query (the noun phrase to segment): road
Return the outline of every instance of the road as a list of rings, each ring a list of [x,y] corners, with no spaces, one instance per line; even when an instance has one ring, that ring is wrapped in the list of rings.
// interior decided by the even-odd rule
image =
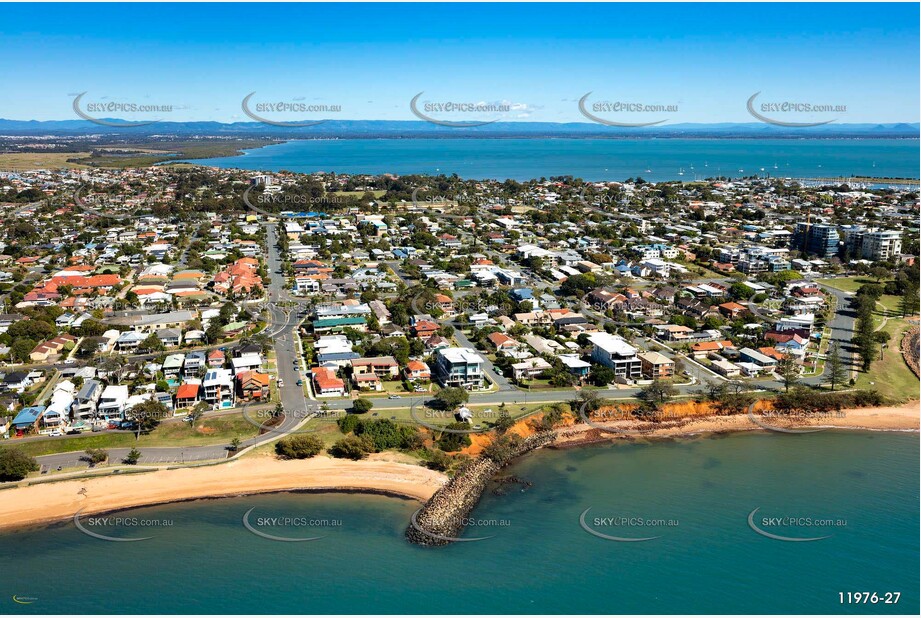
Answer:
[[[298,379],[308,380],[298,349],[297,329],[301,319],[297,311],[297,303],[292,307],[281,306],[291,299],[285,287],[285,278],[278,274],[283,262],[277,243],[277,225],[270,223],[266,225],[267,263],[271,278],[266,291],[270,321],[265,331],[275,342],[278,374],[284,381],[284,386],[278,389],[282,405],[286,413],[281,423],[265,434],[243,441],[241,448],[266,443],[294,430],[319,412],[320,404],[307,398],[302,387],[296,384]],[[470,393],[470,403],[477,405],[503,404],[514,405],[571,401],[579,396],[579,389],[557,389],[532,392],[518,388],[496,372],[490,362],[485,372],[498,386],[498,391],[487,393]],[[832,342],[838,342],[846,366],[856,368],[857,357],[851,340],[856,316],[849,303],[850,293],[827,288],[837,299],[837,310],[829,322]],[[227,452],[225,444],[195,447],[142,448],[141,463],[162,463],[168,461],[195,461],[224,458]],[[81,452],[43,456],[38,458],[42,465],[72,467],[80,465]],[[420,404],[431,399],[431,395],[417,395],[387,401],[384,408],[379,402],[377,410],[398,409]],[[641,389],[636,386],[597,390],[600,396],[611,399],[634,398]],[[777,391],[783,390],[783,384],[773,377],[745,382],[755,389]],[[696,383],[676,387],[681,395],[695,395],[702,387],[699,378]],[[332,410],[345,410],[351,407],[351,400],[332,400],[324,403]],[[460,345],[474,349],[472,344],[456,324],[455,336]],[[603,321],[608,318],[585,306],[582,311],[593,319]],[[802,382],[816,386],[824,381],[822,375],[805,377]],[[111,449],[110,456],[114,461],[125,456],[127,449]],[[402,277],[397,263],[394,270]]]
[[[274,274],[281,268],[282,258],[276,244],[275,224],[268,224],[267,229],[267,258],[269,270],[273,275],[267,289],[270,322],[265,331],[275,342],[278,374],[284,381],[284,386],[278,389],[285,414],[282,421],[268,432],[241,442],[240,449],[265,443],[296,429],[298,425],[310,419],[319,409],[319,404],[310,401],[305,397],[304,390],[295,383],[302,377],[295,365],[300,363],[300,357],[296,350],[295,331],[300,320],[295,309],[288,310],[279,306],[279,302],[287,299],[284,277]],[[147,464],[212,460],[226,458],[229,444],[182,447],[140,447],[141,457],[138,463]],[[37,457],[39,464],[54,469],[59,466],[69,468],[89,465],[81,459],[85,453],[79,451]],[[117,464],[128,454],[129,448],[109,448],[110,461]],[[252,414],[253,423],[262,422],[262,417]]]

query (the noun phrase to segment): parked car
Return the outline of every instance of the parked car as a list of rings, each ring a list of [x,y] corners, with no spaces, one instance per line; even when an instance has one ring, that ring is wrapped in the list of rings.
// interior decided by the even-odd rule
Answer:
[[[399,395],[391,395],[387,398],[390,399],[400,399],[403,398]]]

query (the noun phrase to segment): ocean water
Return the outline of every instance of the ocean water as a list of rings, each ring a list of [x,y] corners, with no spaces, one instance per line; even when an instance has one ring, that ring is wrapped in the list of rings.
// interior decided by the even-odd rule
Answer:
[[[528,180],[534,178],[569,175],[593,181],[619,180],[640,176],[651,181],[701,179],[720,175],[732,177],[766,175],[792,178],[858,176],[919,178],[919,141],[906,139],[500,139],[353,139],[294,141],[251,150],[240,156],[194,160],[198,164],[229,168],[270,171],[362,173],[375,174],[457,174],[463,178]]]
[[[202,501],[135,509],[117,514],[121,517],[173,522],[171,526],[91,526],[116,537],[154,537],[140,542],[105,542],[78,532],[72,521],[47,528],[15,531],[0,536],[2,613],[302,613],[314,614],[467,613],[888,613],[919,613],[919,459],[917,434],[823,432],[809,435],[740,435],[666,443],[609,445],[532,453],[507,471],[532,485],[502,484],[503,495],[487,494],[472,516],[477,521],[463,533],[464,538],[491,537],[440,548],[413,547],[402,538],[404,529],[418,503],[390,497],[352,494],[281,494]],[[898,604],[841,605],[838,593],[845,592],[902,592]],[[324,537],[312,542],[274,542],[247,531],[241,518],[251,508],[250,523],[260,531],[288,537]],[[833,520],[836,526],[772,525],[761,518],[808,517]],[[760,507],[755,524],[771,533],[794,538],[829,536],[813,542],[780,541],[757,534],[748,526],[748,514]],[[580,514],[590,507],[587,526],[606,535],[633,538],[660,537],[643,543],[612,541],[589,534],[579,525]],[[271,525],[260,520],[271,517],[310,518],[309,525]],[[671,525],[610,526],[595,517],[616,518]],[[32,603],[16,604],[13,595]]]

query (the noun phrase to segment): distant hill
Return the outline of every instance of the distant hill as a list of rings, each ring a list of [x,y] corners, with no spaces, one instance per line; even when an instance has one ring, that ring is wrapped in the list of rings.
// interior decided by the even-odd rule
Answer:
[[[0,119],[0,135],[85,135],[194,136],[213,137],[222,136],[292,138],[366,138],[371,137],[420,138],[587,137],[614,137],[618,138],[641,137],[798,138],[807,137],[826,138],[841,137],[864,138],[919,138],[921,127],[920,123],[856,124],[834,123],[808,128],[787,128],[758,122],[701,124],[685,123],[636,128],[609,127],[593,123],[501,122],[476,127],[448,128],[422,121],[346,120],[328,120],[318,125],[297,128],[272,126],[256,122],[221,123],[217,122],[158,122],[147,126],[118,128],[100,125],[85,120],[29,121]],[[114,122],[118,119],[103,119]]]

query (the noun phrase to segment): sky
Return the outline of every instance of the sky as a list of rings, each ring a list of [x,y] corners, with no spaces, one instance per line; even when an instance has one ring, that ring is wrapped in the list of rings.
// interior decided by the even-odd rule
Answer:
[[[439,120],[497,119],[518,121],[587,122],[577,103],[591,91],[583,107],[604,119],[635,122],[754,122],[745,104],[758,91],[754,109],[788,120],[834,118],[836,122],[915,122],[919,121],[919,4],[910,4],[314,4],[4,4],[0,10],[0,119],[75,120],[74,97],[82,92],[81,109],[109,102],[171,106],[152,114],[163,120],[251,121],[240,104],[253,91],[248,110],[278,121],[311,118],[416,120],[409,102],[422,91],[416,111]],[[264,107],[269,102],[340,107],[319,114],[303,108],[292,114]],[[793,111],[760,106],[786,102],[830,105],[828,113]],[[443,102],[489,104],[499,108],[449,113],[431,105]],[[153,112],[104,113],[95,108],[93,116],[142,120]],[[648,111],[613,109],[602,104],[620,102],[657,107]]]

